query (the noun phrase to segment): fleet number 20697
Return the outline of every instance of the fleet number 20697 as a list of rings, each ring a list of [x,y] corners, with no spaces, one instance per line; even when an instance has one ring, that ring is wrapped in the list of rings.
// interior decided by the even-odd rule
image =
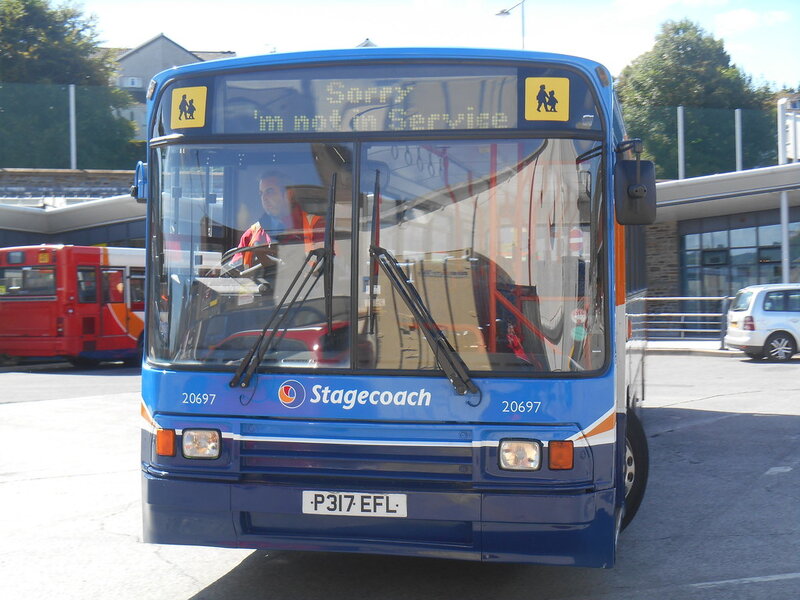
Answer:
[[[538,413],[542,403],[538,401],[508,401],[504,400],[502,403],[502,412],[507,413]]]

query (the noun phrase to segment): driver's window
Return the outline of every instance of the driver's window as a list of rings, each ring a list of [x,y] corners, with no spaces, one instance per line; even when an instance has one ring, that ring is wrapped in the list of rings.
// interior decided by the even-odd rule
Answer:
[[[263,364],[287,364],[308,368],[349,366],[350,357],[350,292],[352,185],[352,148],[345,144],[302,144],[168,148],[165,156],[161,182],[162,210],[160,226],[164,249],[161,273],[162,304],[173,307],[174,315],[166,311],[158,325],[173,357],[187,361],[229,362],[241,360],[273,315],[276,334]],[[321,256],[313,252],[323,247],[327,224],[333,228],[333,268],[327,279],[331,292],[326,300],[324,278],[315,274]]]

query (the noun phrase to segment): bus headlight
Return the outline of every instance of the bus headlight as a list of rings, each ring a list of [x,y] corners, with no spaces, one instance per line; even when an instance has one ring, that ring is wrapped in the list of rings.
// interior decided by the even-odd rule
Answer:
[[[182,450],[184,458],[205,459],[215,459],[219,457],[221,445],[221,436],[219,432],[215,430],[195,429],[187,429],[182,431]]]
[[[542,452],[542,446],[540,442],[535,440],[523,440],[508,439],[500,441],[499,450],[499,465],[501,469],[510,470],[537,470],[541,468]]]

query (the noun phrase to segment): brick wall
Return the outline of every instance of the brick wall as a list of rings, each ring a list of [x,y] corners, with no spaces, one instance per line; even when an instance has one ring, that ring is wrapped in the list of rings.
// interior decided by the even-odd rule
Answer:
[[[666,222],[647,226],[647,247],[648,297],[673,297],[681,295],[680,282],[679,241],[676,222]],[[672,311],[676,310],[676,303],[666,303],[648,302],[648,308],[649,312]]]
[[[114,196],[128,193],[133,180],[134,171],[122,170],[81,170],[59,169],[26,169],[6,168],[0,170],[0,198],[57,197],[94,197],[98,198]]]

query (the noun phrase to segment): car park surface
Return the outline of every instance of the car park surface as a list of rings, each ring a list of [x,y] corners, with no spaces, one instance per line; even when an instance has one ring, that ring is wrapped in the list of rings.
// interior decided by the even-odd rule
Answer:
[[[795,598],[800,580],[800,563],[795,546],[800,532],[800,406],[800,356],[784,363],[754,362],[730,352],[723,356],[651,354],[647,366],[648,384],[642,417],[651,452],[650,482],[637,518],[621,535],[617,566],[612,570],[470,563],[385,556],[281,552],[141,544],[141,504],[139,478],[139,371],[109,365],[90,371],[55,365],[32,373],[18,368],[0,368],[0,435],[6,444],[0,456],[0,490],[2,494],[0,566],[4,597],[30,599],[113,598],[117,600],[209,600],[266,599],[343,600],[355,597],[393,600],[486,598],[584,600],[707,600]]]

